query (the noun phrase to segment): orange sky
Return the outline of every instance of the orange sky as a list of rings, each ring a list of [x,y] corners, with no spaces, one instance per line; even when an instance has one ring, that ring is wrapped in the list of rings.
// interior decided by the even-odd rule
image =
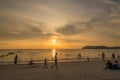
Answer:
[[[120,1],[118,0],[51,0],[25,0],[21,1],[11,0],[0,0],[0,49],[26,49],[53,48],[80,48],[87,45],[98,45],[115,46],[119,46],[120,42],[120,13]],[[56,38],[56,44],[53,44],[51,40]]]

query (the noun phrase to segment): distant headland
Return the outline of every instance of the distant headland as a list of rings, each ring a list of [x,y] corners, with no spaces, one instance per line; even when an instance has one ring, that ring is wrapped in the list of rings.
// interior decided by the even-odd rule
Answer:
[[[120,46],[115,46],[111,47],[105,46],[85,46],[81,49],[120,49]]]

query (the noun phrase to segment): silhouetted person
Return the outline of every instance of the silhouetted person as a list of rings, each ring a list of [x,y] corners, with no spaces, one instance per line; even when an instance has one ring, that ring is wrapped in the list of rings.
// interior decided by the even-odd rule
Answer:
[[[58,63],[57,56],[57,52],[54,57],[54,65],[51,66],[51,68],[56,67],[57,70],[58,68]]]
[[[17,64],[18,60],[18,55],[16,53],[14,60],[14,64]]]
[[[87,61],[90,61],[90,59],[91,58],[87,57]]]
[[[33,65],[34,64],[32,59],[29,63],[29,65]]]
[[[82,57],[80,53],[78,53],[78,58],[82,59],[80,58]]]
[[[103,61],[104,59],[105,61],[105,55],[104,51],[101,55]]]
[[[115,60],[114,69],[120,69],[120,63],[119,65],[118,60]]]
[[[43,68],[48,68],[47,61],[47,57],[46,59],[45,57],[44,62]]]
[[[113,69],[113,65],[109,59],[106,64],[106,68],[104,69]]]
[[[115,58],[116,58],[114,53],[112,53],[112,59],[115,60]]]

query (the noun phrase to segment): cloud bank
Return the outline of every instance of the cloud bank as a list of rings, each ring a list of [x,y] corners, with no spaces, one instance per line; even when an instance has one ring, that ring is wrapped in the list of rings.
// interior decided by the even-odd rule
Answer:
[[[57,38],[64,42],[65,41],[69,43],[69,41],[71,45],[75,45],[79,46],[78,43],[83,44],[83,45],[91,43],[95,44],[99,42],[101,42],[101,44],[105,44],[106,43],[110,46],[112,42],[114,45],[119,44],[120,36],[120,0],[51,0],[53,1],[47,0],[20,0],[22,1],[16,0],[0,0],[0,44],[5,44],[6,42],[9,43],[9,41],[13,41],[36,39],[43,39],[48,40],[52,37],[57,36]]]

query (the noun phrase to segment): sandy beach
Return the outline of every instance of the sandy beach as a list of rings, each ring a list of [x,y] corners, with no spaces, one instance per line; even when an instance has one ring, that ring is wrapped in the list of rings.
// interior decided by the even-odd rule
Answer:
[[[51,69],[50,66],[54,63],[50,63],[48,64],[49,68],[47,69],[43,69],[43,64],[36,64],[31,66],[29,65],[24,64],[12,65],[0,65],[0,80],[120,80],[120,70],[104,70],[105,64],[107,62],[103,61],[92,61],[88,62],[63,62],[59,63],[59,69]]]

